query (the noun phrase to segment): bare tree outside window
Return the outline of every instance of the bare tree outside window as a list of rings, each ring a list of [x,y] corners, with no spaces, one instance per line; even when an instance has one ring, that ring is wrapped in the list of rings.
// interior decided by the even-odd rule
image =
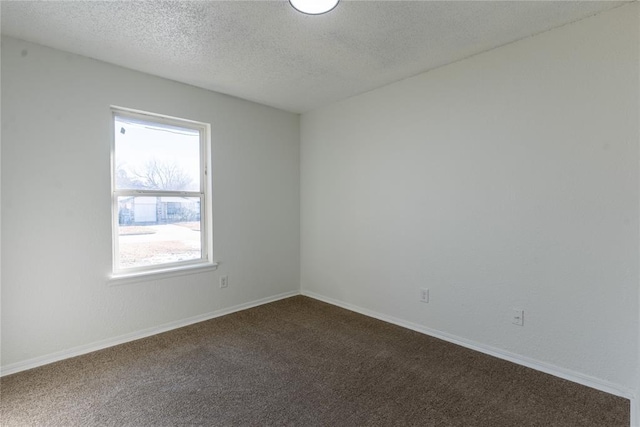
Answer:
[[[177,163],[173,162],[158,161],[155,157],[146,162],[143,171],[132,170],[141,188],[146,189],[164,190],[181,191],[187,189],[193,181],[192,177],[183,169]]]

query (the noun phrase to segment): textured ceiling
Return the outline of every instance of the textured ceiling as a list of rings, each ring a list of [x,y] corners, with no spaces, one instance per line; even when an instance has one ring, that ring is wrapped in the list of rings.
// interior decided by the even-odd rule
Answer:
[[[390,83],[469,56],[594,14],[618,6],[624,2],[568,1],[343,1],[329,14],[317,16],[304,15],[295,11],[286,0],[273,1],[36,1],[2,1],[1,12],[3,34],[109,62],[133,69],[295,112],[304,112]]]

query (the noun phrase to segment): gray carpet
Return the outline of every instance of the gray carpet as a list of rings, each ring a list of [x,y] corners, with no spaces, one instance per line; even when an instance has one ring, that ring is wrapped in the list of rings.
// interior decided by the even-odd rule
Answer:
[[[298,296],[115,347],[5,377],[1,381],[0,415],[2,426],[41,425],[78,426],[171,426],[175,425],[240,426],[402,426],[629,426],[629,401],[408,330],[304,297]]]

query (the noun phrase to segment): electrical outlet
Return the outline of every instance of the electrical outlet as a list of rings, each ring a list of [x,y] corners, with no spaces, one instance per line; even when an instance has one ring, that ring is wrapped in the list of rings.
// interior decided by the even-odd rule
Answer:
[[[524,324],[524,310],[520,309],[513,309],[512,314],[512,323],[519,326],[523,326]]]
[[[220,288],[227,288],[228,286],[228,276],[221,276],[220,279]]]
[[[425,288],[421,288],[420,291],[420,301],[424,303],[428,303],[429,301],[429,289]]]

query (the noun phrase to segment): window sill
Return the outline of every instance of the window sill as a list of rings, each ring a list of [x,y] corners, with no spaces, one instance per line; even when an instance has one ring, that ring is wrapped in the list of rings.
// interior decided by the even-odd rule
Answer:
[[[111,274],[107,282],[108,286],[114,286],[153,280],[160,280],[173,277],[210,272],[215,271],[218,266],[218,262],[213,263],[176,267],[159,270],[132,273],[116,274]]]

